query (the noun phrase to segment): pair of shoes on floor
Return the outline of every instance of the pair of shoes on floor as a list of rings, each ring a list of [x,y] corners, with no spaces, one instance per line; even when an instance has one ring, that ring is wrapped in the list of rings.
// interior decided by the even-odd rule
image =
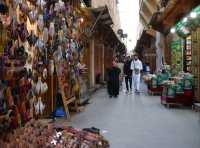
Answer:
[[[140,94],[140,91],[139,90],[135,90],[136,95],[137,94]]]
[[[117,98],[118,98],[118,95],[113,95],[115,96],[110,95],[109,97],[111,100],[112,97]]]
[[[126,94],[132,94],[132,91],[126,91]]]

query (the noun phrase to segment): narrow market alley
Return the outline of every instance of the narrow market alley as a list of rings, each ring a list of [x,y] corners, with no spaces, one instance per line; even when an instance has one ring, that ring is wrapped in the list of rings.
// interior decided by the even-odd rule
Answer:
[[[200,126],[200,119],[197,114],[189,109],[184,109],[172,108],[168,109],[160,104],[160,98],[155,96],[148,96],[145,91],[145,89],[141,95],[137,95],[133,94],[129,95],[122,91],[120,94],[119,98],[109,98],[105,89],[101,89],[96,93],[92,97],[90,103],[83,112],[73,117],[70,124],[74,127],[82,128],[89,127],[96,127],[101,129],[104,135],[109,141],[112,148],[169,148],[199,148],[200,142],[199,136]],[[63,124],[69,124],[61,120],[56,123]]]
[[[200,0],[0,0],[0,148],[200,148]]]

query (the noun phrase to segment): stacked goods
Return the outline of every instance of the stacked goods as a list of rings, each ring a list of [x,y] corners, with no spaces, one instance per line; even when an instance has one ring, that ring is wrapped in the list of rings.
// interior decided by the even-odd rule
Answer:
[[[166,80],[168,80],[170,76],[168,72],[164,72],[157,75],[157,80],[158,86],[162,85],[162,83]]]
[[[163,91],[162,96],[169,98],[175,98],[176,94],[176,86],[174,82],[175,81],[165,81],[163,84],[164,88]]]
[[[183,78],[178,78],[176,81],[176,94],[183,94],[184,92],[184,82]]]
[[[189,73],[185,73],[184,78],[183,76],[184,82],[184,89],[187,90],[192,90],[193,86],[193,76]]]
[[[157,80],[157,76],[156,75],[152,77],[151,82],[151,88],[157,88],[158,86]]]
[[[173,77],[171,81],[164,81],[163,86],[163,90],[161,98],[162,104],[164,100],[165,102],[166,103],[175,103],[185,105],[191,105],[193,101],[193,76],[191,74],[187,73],[179,73],[178,77]]]
[[[107,140],[103,139],[105,138],[99,134],[99,130],[94,128],[81,130],[70,127],[61,127],[57,128],[52,124],[45,125],[37,121],[32,120],[28,123],[27,123],[25,127],[17,129],[17,130],[8,134],[2,134],[0,137],[0,145],[5,148],[19,147],[28,148],[73,148],[109,148],[109,144]]]

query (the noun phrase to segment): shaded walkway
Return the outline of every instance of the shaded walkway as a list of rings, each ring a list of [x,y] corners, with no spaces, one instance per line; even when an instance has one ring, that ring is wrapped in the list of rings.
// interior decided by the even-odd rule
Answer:
[[[103,130],[103,135],[109,140],[111,144],[111,148],[200,148],[200,122],[197,114],[188,109],[168,109],[160,105],[159,97],[149,96],[142,94],[140,96],[130,95],[126,95],[122,91],[118,99],[109,99],[107,95],[105,89],[99,91],[94,95],[90,105],[86,107],[85,111],[73,117],[71,124],[75,127],[83,128],[88,127],[94,126]]]

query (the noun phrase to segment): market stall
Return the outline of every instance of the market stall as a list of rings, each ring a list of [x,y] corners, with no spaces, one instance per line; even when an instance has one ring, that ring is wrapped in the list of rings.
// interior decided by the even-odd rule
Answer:
[[[193,76],[189,73],[178,73],[180,74],[175,77],[172,77],[171,80],[164,81],[163,84],[163,91],[161,97],[161,103],[168,106],[168,107],[171,105],[182,105],[191,106],[193,103]]]
[[[183,18],[171,29],[171,33],[175,33],[179,36],[184,40],[185,40],[184,57],[184,70],[187,72],[191,72],[194,77],[194,97],[195,101],[199,101],[200,95],[200,83],[199,68],[200,70],[199,61],[200,63],[199,58],[199,48],[199,36],[200,28],[199,30],[200,20],[200,6],[198,6],[195,8]]]
[[[84,48],[80,38],[82,23],[82,19],[78,11],[78,4],[70,1],[54,0],[56,1],[34,0],[24,0],[20,1],[14,0],[8,0],[6,1],[0,1],[0,67],[1,72],[0,77],[0,109],[1,123],[1,128],[4,128],[4,125],[9,127],[16,128],[21,126],[33,118],[40,118],[49,117],[57,110],[56,101],[58,95],[61,93],[64,111],[69,119],[69,105],[74,105],[76,112],[79,100],[80,86],[79,80],[81,67],[80,58]]]
[[[167,80],[169,80],[169,79],[171,75],[169,70],[169,66],[167,65],[163,66],[166,68],[160,71],[155,74],[148,74],[143,76],[144,81],[147,85],[148,91],[149,94],[154,95],[161,95],[163,90],[163,82]]]

